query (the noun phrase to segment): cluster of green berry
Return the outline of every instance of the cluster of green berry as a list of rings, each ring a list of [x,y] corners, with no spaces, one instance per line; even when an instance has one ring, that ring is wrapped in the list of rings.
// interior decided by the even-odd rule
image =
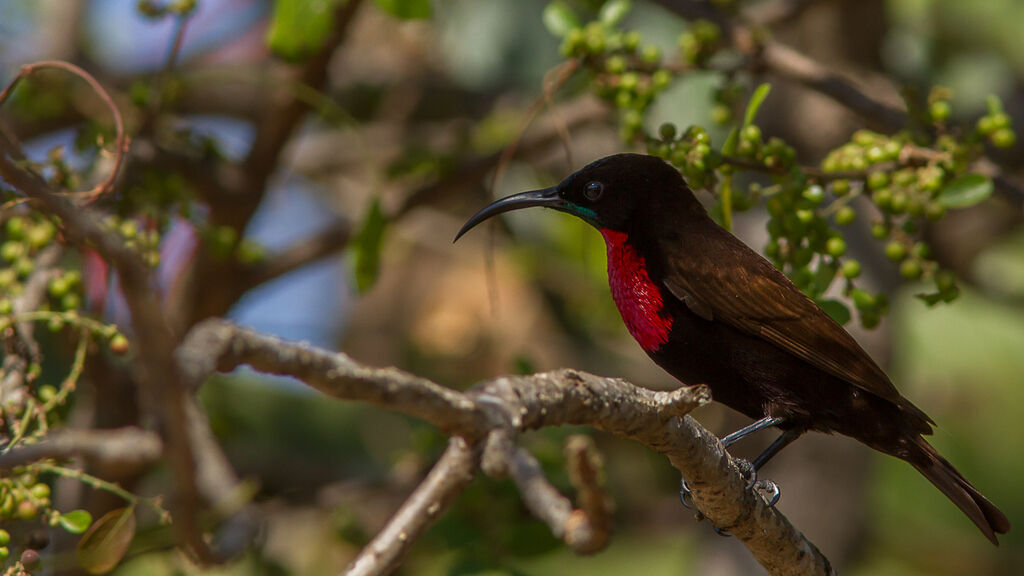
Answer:
[[[704,66],[710,58],[720,47],[722,36],[720,27],[715,23],[704,20],[696,20],[691,23],[689,28],[678,37],[678,45],[683,61],[693,66],[700,67]]]
[[[676,125],[669,123],[664,123],[659,130],[660,139],[650,139],[647,144],[648,152],[665,159],[678,168],[683,174],[689,185],[695,189],[702,188],[711,189],[715,184],[715,170],[721,166],[722,157],[718,150],[712,149],[710,134],[701,126],[691,126],[682,135],[677,135]]]
[[[123,218],[112,214],[104,217],[101,223],[104,228],[119,235],[124,241],[124,246],[129,249],[139,251],[143,259],[149,266],[156,268],[160,262],[160,244],[161,238],[159,230],[153,225],[140,225],[139,221],[133,218]]]
[[[1011,119],[1005,112],[1001,101],[996,96],[989,96],[988,101],[988,113],[976,122],[976,131],[978,135],[987,139],[992,145],[998,148],[1010,148],[1016,143],[1016,135],[1011,126]]]
[[[13,300],[21,294],[24,288],[24,282],[35,268],[34,259],[38,252],[55,240],[57,228],[51,221],[37,214],[20,216],[12,216],[4,223],[2,239],[0,243],[0,259],[3,263],[0,273],[0,316],[12,314]]]
[[[43,518],[48,526],[59,527],[73,534],[82,534],[92,523],[91,514],[84,510],[78,510],[62,513],[52,508],[50,485],[38,479],[38,475],[27,468],[18,468],[13,475],[0,479],[0,521],[8,521],[19,520],[31,523]],[[45,548],[49,539],[44,535],[40,536],[36,535],[28,539],[18,561],[4,573],[24,574],[39,567],[39,555],[36,550]],[[0,529],[0,563],[6,562],[10,558],[11,534],[6,530]]]
[[[545,9],[545,22],[551,31],[562,38],[561,53],[568,58],[577,58],[594,76],[593,86],[596,94],[615,105],[621,116],[622,138],[626,141],[634,141],[642,134],[644,115],[656,96],[671,84],[675,74],[662,65],[662,51],[656,44],[644,43],[639,31],[618,31],[618,25],[630,8],[629,1],[613,0],[604,4],[596,20],[582,26],[569,7],[561,2],[553,2]]]

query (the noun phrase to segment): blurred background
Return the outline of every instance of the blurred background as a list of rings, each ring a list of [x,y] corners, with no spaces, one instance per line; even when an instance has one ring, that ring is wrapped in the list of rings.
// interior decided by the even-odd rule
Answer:
[[[309,110],[284,140],[250,213],[232,221],[232,203],[160,223],[160,271],[169,302],[193,298],[180,317],[184,328],[209,315],[222,315],[267,332],[343,351],[370,365],[393,365],[459,389],[496,375],[572,367],[666,390],[679,384],[652,364],[626,333],[608,292],[602,239],[575,218],[533,210],[481,228],[453,246],[451,239],[465,218],[493,198],[551,184],[595,158],[625,150],[614,116],[575,78],[528,124],[547,72],[564,60],[542,20],[545,0],[448,0],[429,3],[425,18],[402,19],[367,1],[357,8],[319,83],[304,77],[282,92]],[[267,49],[276,8],[271,0],[200,0],[187,18],[174,68],[167,61],[183,21],[173,15],[149,18],[136,0],[0,0],[0,84],[6,84],[24,62],[64,59],[91,71],[114,96],[137,138],[119,195],[179,194],[176,206],[192,203],[190,187],[222,162],[244,162],[271,120],[264,114],[281,95],[281,75],[302,68]],[[890,294],[892,313],[873,331],[850,327],[902,391],[939,423],[933,443],[1016,524],[1024,522],[1024,423],[1024,233],[1020,198],[996,194],[988,203],[952,213],[926,231],[937,259],[963,279],[958,301],[930,309],[912,296],[922,288],[904,282],[869,234],[867,218],[847,235],[848,250],[864,264],[867,285]],[[238,472],[253,485],[266,528],[253,551],[210,574],[330,574],[339,572],[393,512],[442,451],[446,437],[419,422],[368,406],[331,401],[293,382],[240,372],[208,382],[200,393],[216,434]],[[716,535],[677,501],[678,476],[665,459],[640,446],[589,430],[557,429],[531,434],[525,442],[565,493],[571,492],[562,461],[563,440],[571,433],[593,434],[606,460],[608,488],[617,505],[611,547],[593,558],[576,558],[524,509],[511,483],[479,477],[443,520],[416,545],[401,574],[433,575],[682,574],[707,575],[760,573],[740,543]],[[879,100],[899,103],[900,87],[943,85],[953,92],[953,122],[971,123],[985,111],[986,95],[998,94],[1019,130],[1024,113],[1024,0],[765,0],[740,7],[785,9],[771,24],[772,37],[855,79]],[[959,511],[910,467],[843,438],[808,436],[785,451],[760,473],[782,487],[781,510],[847,575],[1021,574],[1024,569],[1024,526],[1018,526],[994,549]],[[43,159],[54,146],[73,144],[87,122],[108,123],[105,110],[83,86],[56,73],[33,76],[0,111],[0,119],[34,158]],[[815,165],[866,122],[820,94],[769,76],[774,89],[758,115],[764,133],[787,139],[803,164]],[[203,263],[192,251],[230,225],[259,259],[331,230],[341,221],[354,232],[344,249],[255,287],[219,289],[226,278],[189,272]],[[728,132],[710,121],[720,73],[696,72],[680,76],[658,100],[644,122],[706,125],[716,143]],[[91,361],[69,420],[105,426],[130,420],[108,360]],[[691,24],[670,9],[673,2],[635,1],[624,25],[669,52]],[[116,575],[201,573],[181,556],[140,536]],[[695,414],[704,426],[722,435],[748,423],[722,406],[710,406]],[[757,207],[737,218],[737,233],[757,249],[764,247],[766,214]],[[166,480],[157,470],[125,480],[135,492],[155,494]],[[994,157],[1021,177],[1021,144]],[[737,448],[738,456],[752,457],[772,438],[767,434]],[[124,314],[113,297],[92,311],[112,320]],[[519,147],[495,178],[496,155],[519,138]],[[55,503],[81,501],[81,490],[57,487]],[[582,14],[595,14],[601,2],[570,2]],[[52,354],[71,356],[54,338]],[[192,164],[165,161],[176,154]]]

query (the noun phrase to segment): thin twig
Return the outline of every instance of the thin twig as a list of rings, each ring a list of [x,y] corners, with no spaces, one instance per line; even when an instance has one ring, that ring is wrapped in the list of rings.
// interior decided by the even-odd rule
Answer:
[[[95,460],[102,464],[130,465],[134,466],[152,463],[159,459],[162,449],[159,436],[152,432],[132,427],[112,430],[67,430],[49,435],[43,441],[0,454],[0,470],[8,470],[47,458],[62,460],[80,456]]]
[[[68,62],[57,60],[33,62],[22,66],[19,72],[4,89],[0,94],[0,107],[5,102],[19,82],[41,70],[50,69],[63,70],[75,75],[87,82],[92,89],[103,101],[111,112],[114,121],[116,135],[115,139],[116,149],[114,165],[111,172],[105,180],[88,191],[74,192],[62,192],[61,195],[84,199],[86,204],[91,203],[112,189],[129,147],[129,139],[125,133],[122,116],[113,99],[103,86],[89,73],[83,69]]]
[[[377,576],[391,573],[396,569],[413,544],[423,532],[437,521],[472,480],[479,461],[479,451],[461,438],[451,438],[446,450],[439,461],[383,529],[360,553],[344,572],[344,576]]]

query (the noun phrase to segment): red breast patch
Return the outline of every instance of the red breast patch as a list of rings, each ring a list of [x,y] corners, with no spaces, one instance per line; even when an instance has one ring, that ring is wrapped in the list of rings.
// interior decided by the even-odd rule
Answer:
[[[617,306],[629,332],[646,351],[653,352],[667,342],[673,321],[672,317],[662,315],[663,301],[659,289],[652,281],[647,271],[644,258],[638,254],[634,247],[626,242],[628,234],[608,229],[599,230],[606,241],[608,260],[608,277],[613,299]]]

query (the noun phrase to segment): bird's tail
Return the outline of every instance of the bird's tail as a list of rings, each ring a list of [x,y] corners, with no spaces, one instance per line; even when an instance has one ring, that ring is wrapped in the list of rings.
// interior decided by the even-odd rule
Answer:
[[[1006,516],[993,504],[987,499],[922,437],[918,435],[912,443],[916,449],[914,457],[906,458],[912,465],[955,504],[959,509],[965,513],[993,544],[998,545],[996,535],[1008,532],[1010,523]]]

